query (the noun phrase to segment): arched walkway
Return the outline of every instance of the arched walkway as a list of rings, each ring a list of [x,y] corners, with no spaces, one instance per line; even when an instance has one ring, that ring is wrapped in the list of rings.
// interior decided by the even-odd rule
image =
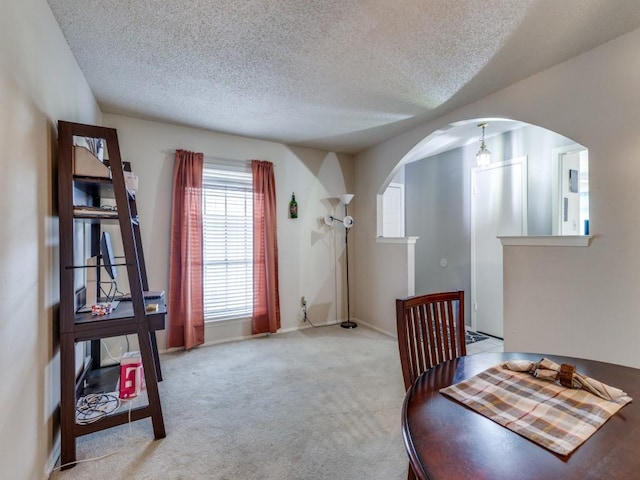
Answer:
[[[557,225],[572,223],[579,227],[575,234],[584,234],[584,218],[588,219],[588,165],[586,161],[569,164],[565,171],[574,170],[577,192],[569,192],[568,173],[564,179],[560,168],[564,154],[587,149],[572,140],[543,128],[516,121],[500,119],[475,119],[453,124],[430,135],[403,158],[379,190],[378,233],[383,237],[391,215],[404,219],[404,231],[401,236],[419,237],[415,245],[415,294],[460,289],[467,291],[466,323],[475,328],[477,299],[475,284],[483,279],[472,276],[475,262],[483,262],[486,258],[475,258],[472,249],[472,197],[471,174],[476,165],[476,154],[479,148],[481,131],[476,124],[487,121],[486,144],[491,152],[492,163],[509,161],[515,158],[526,158],[526,181],[528,197],[523,234],[538,236],[556,235],[563,232]],[[387,206],[395,204],[384,200],[390,183],[397,193],[399,185],[403,190],[403,211],[389,210]],[[500,263],[490,267],[502,271],[501,246],[494,235],[496,246],[500,251]],[[502,284],[494,298],[484,300],[502,303]],[[564,198],[571,200],[573,213],[564,208]],[[583,200],[582,212],[580,208],[580,196]],[[508,197],[501,202],[511,202]]]

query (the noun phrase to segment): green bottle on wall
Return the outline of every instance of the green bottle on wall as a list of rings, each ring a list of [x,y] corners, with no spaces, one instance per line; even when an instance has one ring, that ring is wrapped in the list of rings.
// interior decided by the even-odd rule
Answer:
[[[298,218],[298,206],[295,197],[295,193],[292,193],[291,202],[290,200],[289,209],[289,214],[292,219]]]

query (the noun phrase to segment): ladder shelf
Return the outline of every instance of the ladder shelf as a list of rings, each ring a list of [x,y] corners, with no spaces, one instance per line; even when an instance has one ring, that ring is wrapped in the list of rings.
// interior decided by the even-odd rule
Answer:
[[[156,440],[166,436],[157,381],[162,379],[155,332],[165,328],[166,306],[163,299],[145,300],[143,293],[148,287],[135,195],[127,188],[124,172],[131,167],[121,161],[116,129],[58,121],[58,201],[60,252],[60,308],[59,319],[61,390],[61,463],[69,468],[76,463],[76,437],[129,422],[150,418]],[[103,368],[100,364],[100,343],[102,339],[126,335],[137,335],[146,386],[147,405],[112,414],[90,424],[76,423],[76,404],[83,376]],[[120,302],[117,309],[108,314],[99,316],[78,312],[78,284],[86,281],[85,270],[95,268],[98,274],[96,296],[99,297],[99,265],[78,265],[77,258],[89,248],[90,257],[100,258],[100,237],[104,225],[118,226],[125,258],[113,265],[125,268],[130,291],[130,300]],[[109,172],[109,176],[74,175],[77,139],[88,139],[102,145],[110,160],[103,162],[95,155],[98,170]],[[91,361],[77,375],[76,344],[87,341],[91,344]],[[93,158],[83,151],[82,161]],[[106,198],[109,203],[107,208],[101,204]],[[85,232],[90,241],[81,240]],[[150,312],[148,304],[157,304]]]

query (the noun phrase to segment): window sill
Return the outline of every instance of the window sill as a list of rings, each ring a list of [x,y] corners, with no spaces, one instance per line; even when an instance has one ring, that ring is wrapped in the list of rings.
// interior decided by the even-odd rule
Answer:
[[[251,321],[251,317],[235,317],[231,318],[225,318],[219,319],[209,318],[205,318],[205,324],[210,325],[234,324],[237,323],[246,323]]]
[[[498,237],[503,246],[538,246],[561,247],[588,247],[593,236],[589,235],[575,235],[573,236],[500,236]]]

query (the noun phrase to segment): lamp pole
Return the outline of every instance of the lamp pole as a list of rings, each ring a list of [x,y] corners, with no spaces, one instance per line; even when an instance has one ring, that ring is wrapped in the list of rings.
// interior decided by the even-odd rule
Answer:
[[[348,237],[349,232],[351,227],[346,227],[345,232],[345,248],[346,270],[346,283],[347,305],[347,320],[342,322],[341,325],[342,328],[352,329],[357,327],[357,323],[351,321],[350,316],[350,297],[349,274]],[[345,218],[349,217],[348,216],[348,203],[345,203]]]

